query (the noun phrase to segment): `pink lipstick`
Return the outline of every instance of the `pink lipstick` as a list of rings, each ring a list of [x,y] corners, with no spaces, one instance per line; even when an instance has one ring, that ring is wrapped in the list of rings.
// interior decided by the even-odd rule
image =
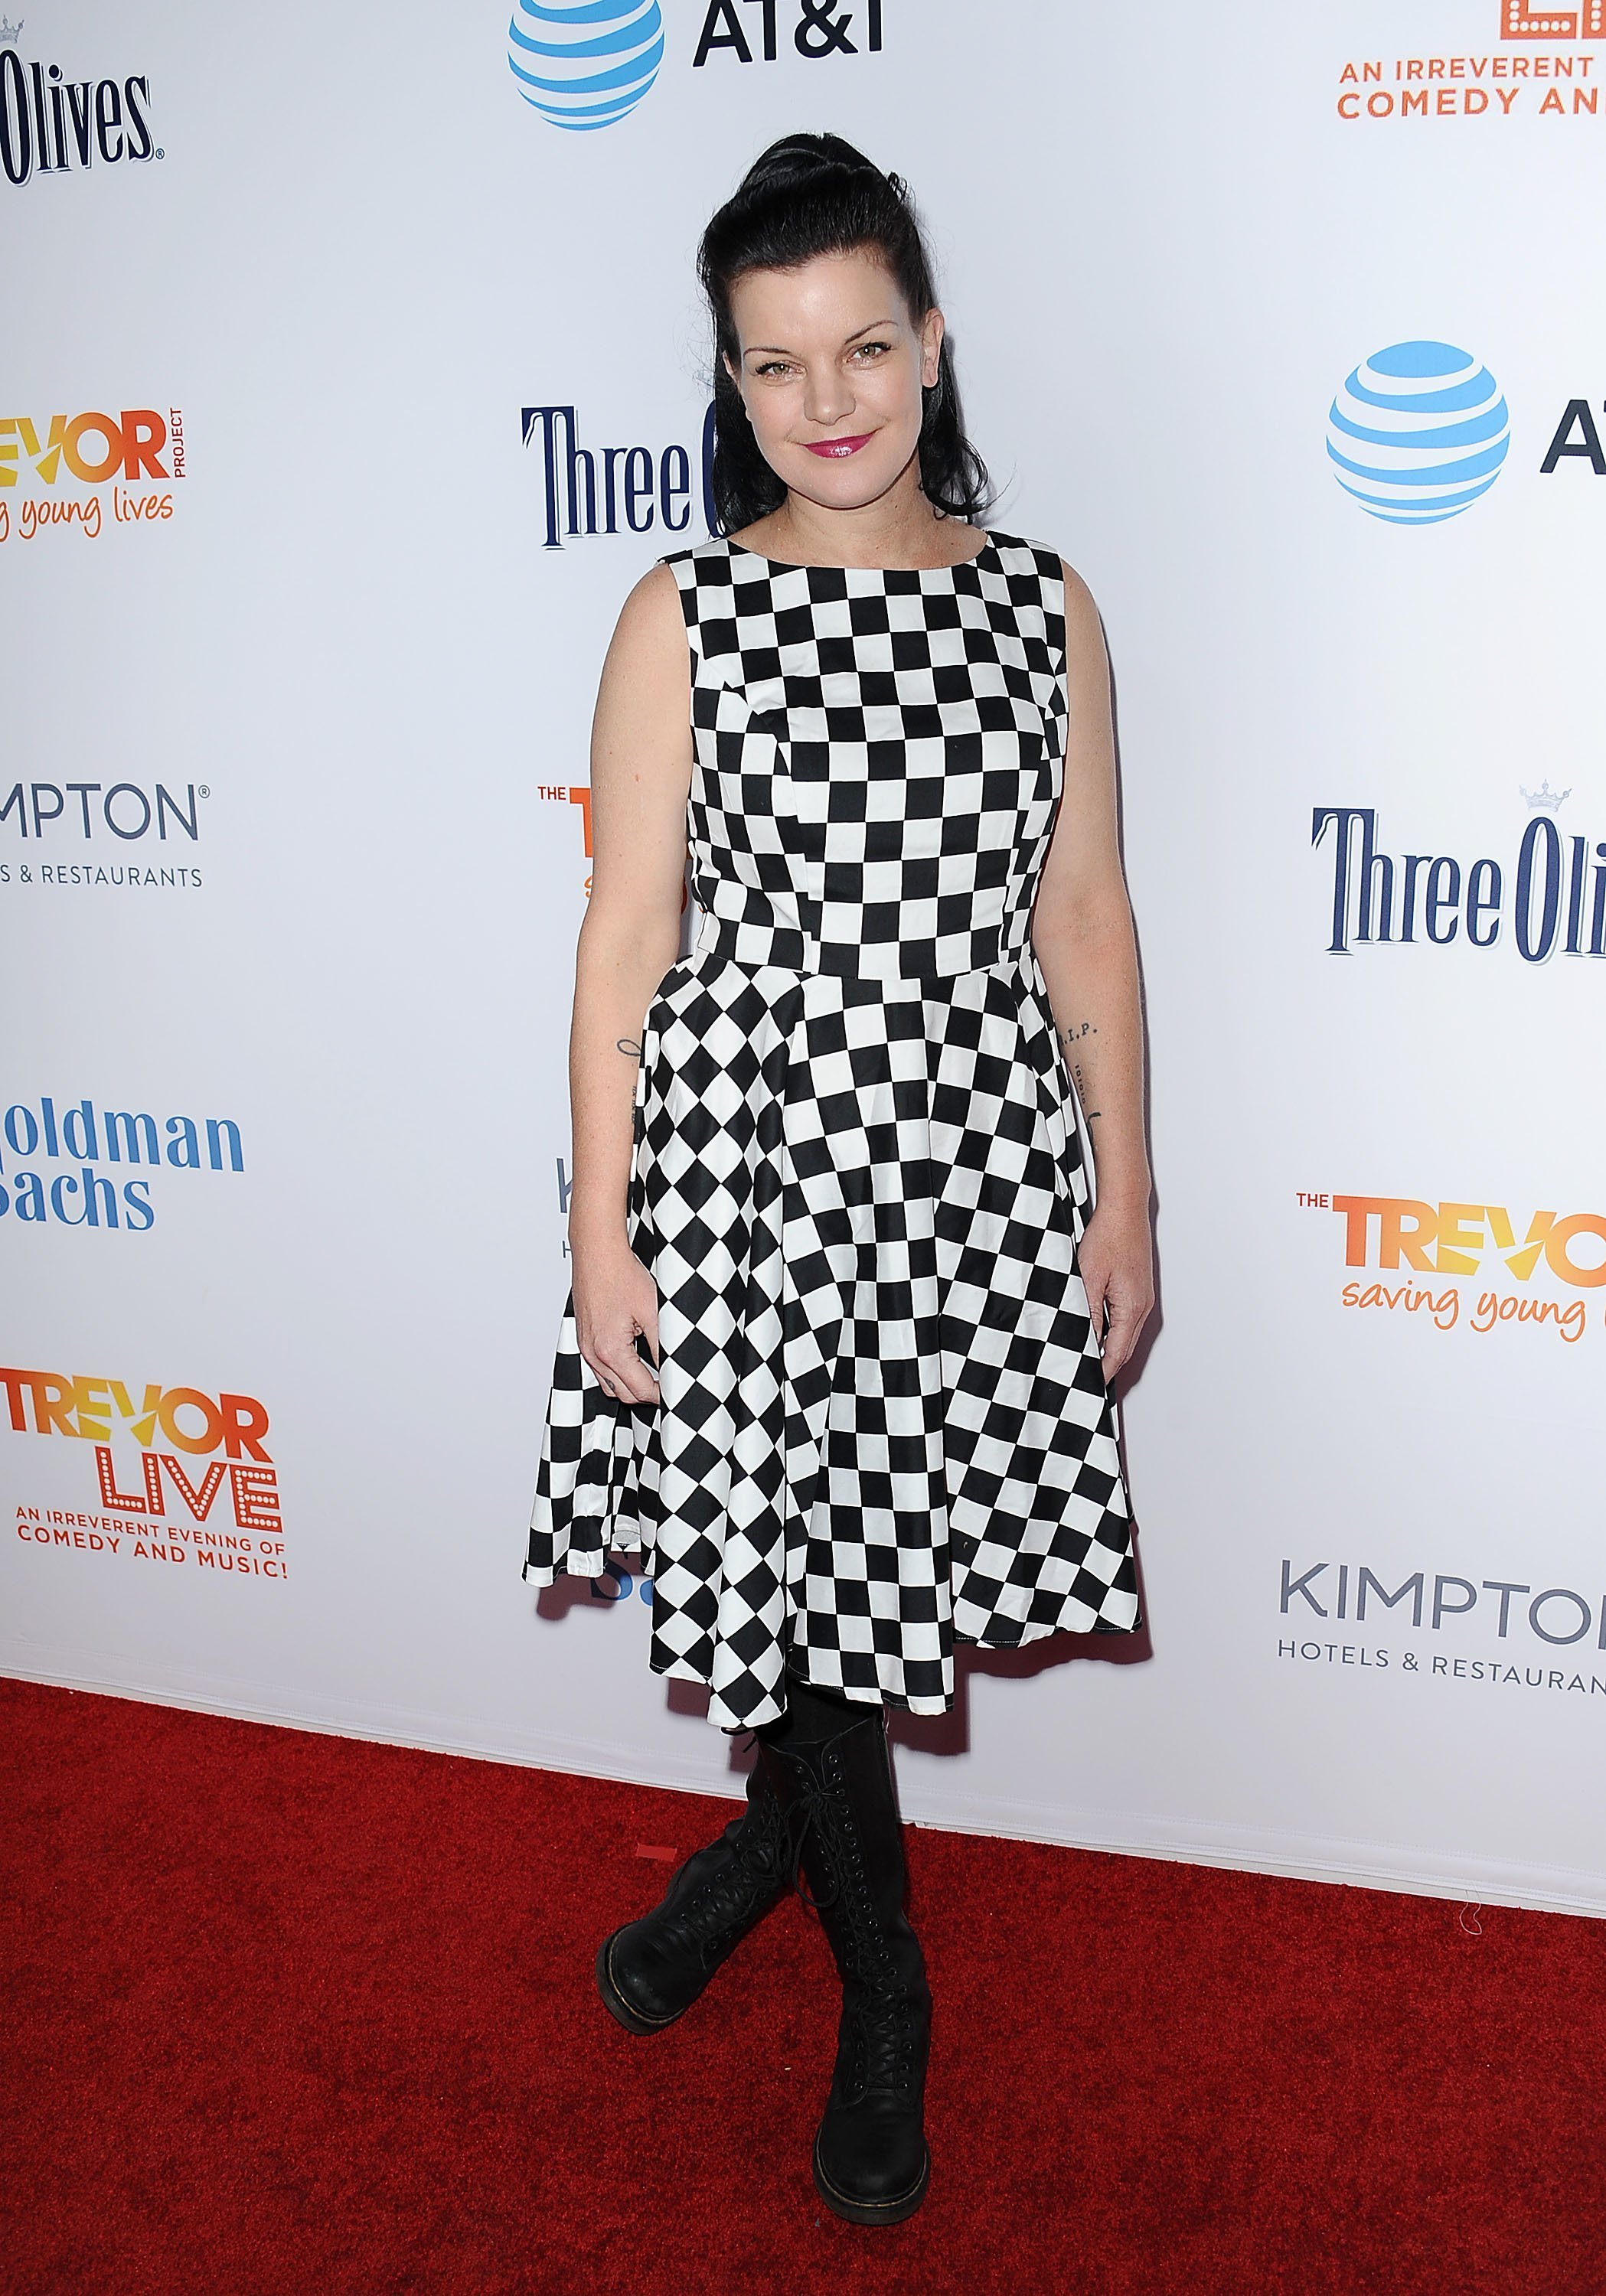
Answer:
[[[819,442],[805,442],[810,452],[823,458],[843,459],[852,455],[861,449],[874,434],[861,434]]]

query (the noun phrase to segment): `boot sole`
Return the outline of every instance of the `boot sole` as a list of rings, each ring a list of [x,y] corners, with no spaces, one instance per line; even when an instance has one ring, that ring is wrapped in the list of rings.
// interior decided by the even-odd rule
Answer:
[[[880,2203],[858,2202],[839,2193],[826,2176],[820,2165],[817,2136],[812,2155],[813,2179],[818,2194],[830,2211],[846,2221],[869,2226],[895,2224],[913,2215],[924,2201],[929,2182],[930,2157],[927,2151],[919,2178],[908,2194]]]
[[[684,2010],[657,2021],[643,2016],[623,1996],[612,1975],[611,1958],[614,1943],[622,1931],[617,1930],[604,1939],[597,1956],[595,1968],[597,1988],[604,2005],[623,2029],[638,2037],[649,2037],[665,2030],[685,2013]]]

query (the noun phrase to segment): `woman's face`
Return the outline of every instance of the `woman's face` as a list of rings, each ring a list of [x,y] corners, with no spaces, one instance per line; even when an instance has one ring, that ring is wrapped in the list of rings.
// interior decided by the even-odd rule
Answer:
[[[737,279],[730,297],[741,356],[735,377],[763,457],[791,491],[827,509],[857,509],[873,502],[893,487],[916,455],[922,418],[921,390],[935,382],[943,323],[935,309],[916,323],[877,252],[862,249],[817,258],[795,270],[754,270]]]

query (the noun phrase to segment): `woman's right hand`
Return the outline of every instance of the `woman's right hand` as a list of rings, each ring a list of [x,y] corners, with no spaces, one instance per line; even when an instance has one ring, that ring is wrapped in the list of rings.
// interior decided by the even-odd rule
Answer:
[[[616,1244],[573,1246],[572,1300],[580,1351],[609,1395],[649,1406],[658,1399],[658,1375],[637,1349],[637,1339],[644,1339],[655,1365],[658,1357],[658,1298],[651,1275],[622,1239]]]

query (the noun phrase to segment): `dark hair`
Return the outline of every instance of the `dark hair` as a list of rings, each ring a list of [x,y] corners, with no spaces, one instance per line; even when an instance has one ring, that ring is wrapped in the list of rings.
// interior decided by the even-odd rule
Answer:
[[[936,305],[929,259],[905,184],[882,171],[844,139],[829,134],[798,133],[774,143],[749,168],[734,195],[710,220],[698,250],[698,271],[714,320],[714,440],[710,486],[721,531],[730,533],[779,508],[787,490],[759,449],[730,369],[739,367],[739,346],[729,305],[736,280],[754,269],[795,269],[819,256],[864,248],[878,252],[918,323]],[[943,338],[936,382],[925,390],[918,452],[922,491],[940,513],[977,522],[988,504],[989,483],[985,464],[963,434],[950,343]]]

